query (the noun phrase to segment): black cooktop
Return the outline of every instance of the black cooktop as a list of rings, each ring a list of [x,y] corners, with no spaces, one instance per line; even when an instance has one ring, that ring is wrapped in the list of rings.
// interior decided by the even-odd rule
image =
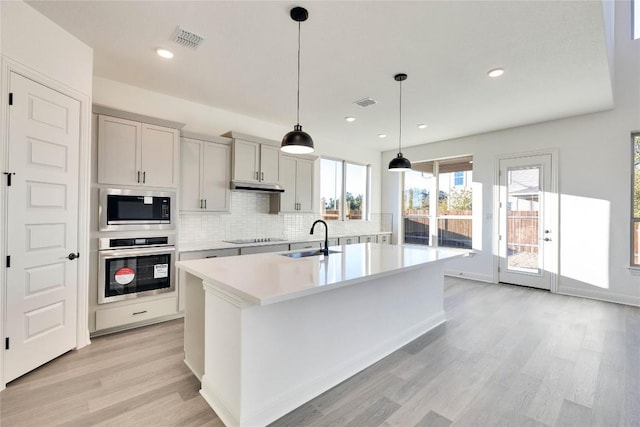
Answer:
[[[271,242],[283,242],[287,240],[283,239],[277,238],[272,238],[266,237],[268,238],[255,238],[247,239],[227,240],[223,241],[227,243],[238,244],[258,243]]]

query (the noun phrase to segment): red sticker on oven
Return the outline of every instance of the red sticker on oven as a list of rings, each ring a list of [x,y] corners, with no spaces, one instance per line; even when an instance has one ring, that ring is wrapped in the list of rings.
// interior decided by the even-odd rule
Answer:
[[[132,282],[135,276],[135,271],[132,269],[128,267],[122,267],[115,272],[115,281],[119,284],[124,285],[128,284]]]

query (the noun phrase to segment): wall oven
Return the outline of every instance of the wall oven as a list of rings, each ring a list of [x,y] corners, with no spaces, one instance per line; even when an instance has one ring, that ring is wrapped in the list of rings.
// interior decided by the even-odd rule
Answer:
[[[175,230],[176,217],[175,213],[176,193],[165,191],[153,191],[134,189],[114,189],[104,188],[100,190],[99,219],[99,231],[155,230]]]
[[[159,237],[108,237],[99,239],[99,252],[98,303],[100,304],[168,292],[175,291],[174,267],[175,255],[175,236],[161,236]]]

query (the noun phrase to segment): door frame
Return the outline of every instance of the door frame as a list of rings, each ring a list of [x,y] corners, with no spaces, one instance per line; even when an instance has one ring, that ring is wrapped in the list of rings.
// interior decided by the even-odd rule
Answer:
[[[90,218],[89,214],[91,171],[91,100],[90,95],[84,94],[1,54],[0,59],[1,76],[0,103],[0,114],[2,118],[0,125],[0,164],[3,172],[7,171],[9,140],[9,107],[8,103],[9,89],[9,81],[11,73],[16,73],[76,100],[80,103],[80,126],[78,188],[78,252],[85,255],[78,258],[77,299],[76,314],[77,318],[76,339],[76,350],[90,344],[88,321],[88,296],[90,249],[89,240],[90,234],[89,230]],[[6,335],[5,323],[6,291],[6,268],[2,268],[0,275],[0,332],[1,342],[4,343]],[[2,175],[0,189],[0,230],[2,235],[8,232],[7,218],[7,207],[5,203],[7,195],[7,189],[4,175]],[[0,352],[0,391],[4,389],[6,385],[4,379],[4,348]],[[0,241],[0,259],[4,263],[7,253],[6,241]]]
[[[559,149],[555,148],[548,149],[505,154],[496,156],[494,160],[493,210],[493,227],[492,240],[493,262],[493,283],[499,283],[500,247],[499,237],[500,229],[500,207],[499,203],[500,193],[500,162],[505,160],[525,158],[534,156],[547,155],[551,157],[551,171],[550,193],[548,198],[545,198],[546,203],[550,203],[552,208],[548,220],[549,227],[553,230],[554,237],[550,244],[545,246],[545,251],[549,251],[548,255],[551,263],[547,270],[550,274],[550,293],[558,293],[559,254],[560,232],[560,224],[559,217],[560,207],[558,171],[559,157]]]

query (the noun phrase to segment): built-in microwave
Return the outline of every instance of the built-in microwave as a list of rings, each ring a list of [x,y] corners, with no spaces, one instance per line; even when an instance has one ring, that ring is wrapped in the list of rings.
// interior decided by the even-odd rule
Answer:
[[[170,230],[176,228],[176,221],[175,210],[176,196],[175,192],[161,191],[153,191],[134,189],[122,189],[104,188],[100,190],[99,219],[99,231],[129,231],[158,230]]]

